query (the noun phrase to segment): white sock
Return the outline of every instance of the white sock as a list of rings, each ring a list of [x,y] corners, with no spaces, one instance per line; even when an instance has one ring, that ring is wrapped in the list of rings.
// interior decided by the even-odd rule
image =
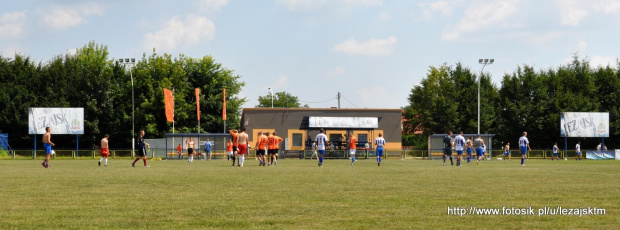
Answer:
[[[105,157],[100,157],[102,158],[98,161],[101,162],[104,158]]]
[[[245,157],[243,156],[241,156],[240,159],[240,163],[243,167],[244,163]]]
[[[107,165],[108,161],[107,157],[105,160],[105,165]]]

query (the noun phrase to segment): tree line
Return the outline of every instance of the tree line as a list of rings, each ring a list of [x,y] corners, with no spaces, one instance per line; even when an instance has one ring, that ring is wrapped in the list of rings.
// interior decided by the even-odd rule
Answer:
[[[150,55],[143,54],[132,66],[126,66],[115,58],[109,56],[107,46],[91,42],[71,54],[59,55],[43,63],[35,63],[30,57],[17,54],[12,58],[0,57],[0,133],[9,133],[9,143],[14,148],[31,148],[33,144],[33,136],[28,134],[28,108],[33,107],[84,107],[85,133],[79,137],[80,147],[94,147],[105,134],[110,134],[110,141],[120,148],[131,146],[132,124],[132,92],[131,77],[133,81],[135,108],[135,136],[142,129],[146,131],[146,138],[161,138],[172,131],[172,123],[168,123],[165,118],[163,88],[174,90],[175,118],[175,132],[186,132],[216,133],[224,131],[222,115],[223,101],[223,89],[226,88],[227,128],[238,128],[242,104],[247,100],[237,96],[246,83],[240,81],[241,76],[217,63],[213,57],[192,58],[182,55],[174,58],[168,54],[158,55],[155,51]],[[63,143],[56,148],[74,148],[76,139],[74,135],[54,135],[54,143]],[[200,96],[201,124],[198,128],[194,88],[200,88]]]
[[[564,138],[560,136],[560,112],[608,112],[610,121],[610,137],[605,139],[605,144],[609,149],[620,147],[620,119],[620,61],[615,67],[609,66],[591,67],[588,60],[574,56],[569,64],[537,71],[530,65],[518,66],[513,73],[504,75],[500,86],[493,84],[488,74],[477,73],[459,63],[453,66],[445,64],[438,67],[431,66],[426,76],[419,85],[413,87],[408,99],[409,103],[405,108],[406,127],[421,127],[425,133],[417,138],[407,137],[414,145],[425,147],[428,135],[436,133],[446,133],[450,130],[456,132],[477,133],[477,109],[478,77],[481,76],[480,85],[481,102],[480,115],[480,132],[484,134],[495,134],[493,145],[496,149],[510,141],[512,148],[517,148],[519,138],[525,130],[533,148],[550,149],[555,141],[564,150]],[[583,149],[593,149],[601,142],[601,138],[568,138],[568,149],[573,149],[577,141],[582,141]]]

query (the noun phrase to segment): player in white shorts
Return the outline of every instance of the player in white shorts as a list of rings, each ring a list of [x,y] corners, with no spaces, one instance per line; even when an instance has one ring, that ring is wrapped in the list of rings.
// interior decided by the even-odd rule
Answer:
[[[354,165],[356,161],[355,156],[356,151],[357,139],[353,134],[350,134],[349,143],[349,148],[351,160],[351,165]]]

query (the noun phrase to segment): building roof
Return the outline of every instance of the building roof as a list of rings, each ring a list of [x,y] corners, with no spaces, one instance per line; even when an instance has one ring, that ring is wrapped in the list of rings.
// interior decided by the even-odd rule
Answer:
[[[400,111],[404,111],[405,110],[399,108],[397,109],[379,109],[357,108],[266,108],[263,107],[259,108],[243,108],[243,111],[292,111],[290,110],[297,111]]]

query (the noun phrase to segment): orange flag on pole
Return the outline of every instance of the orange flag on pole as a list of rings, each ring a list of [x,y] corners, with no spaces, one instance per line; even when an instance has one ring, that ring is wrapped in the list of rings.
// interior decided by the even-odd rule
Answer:
[[[164,93],[165,107],[165,112],[166,118],[168,122],[174,122],[174,104],[173,100],[174,96],[173,97],[173,92],[165,88],[163,89]]]
[[[197,120],[200,121],[200,109],[199,100],[200,90],[199,88],[195,88],[196,101],[197,111]]]
[[[224,87],[223,92],[223,106],[222,117],[225,122],[227,118],[226,117],[226,92]]]

